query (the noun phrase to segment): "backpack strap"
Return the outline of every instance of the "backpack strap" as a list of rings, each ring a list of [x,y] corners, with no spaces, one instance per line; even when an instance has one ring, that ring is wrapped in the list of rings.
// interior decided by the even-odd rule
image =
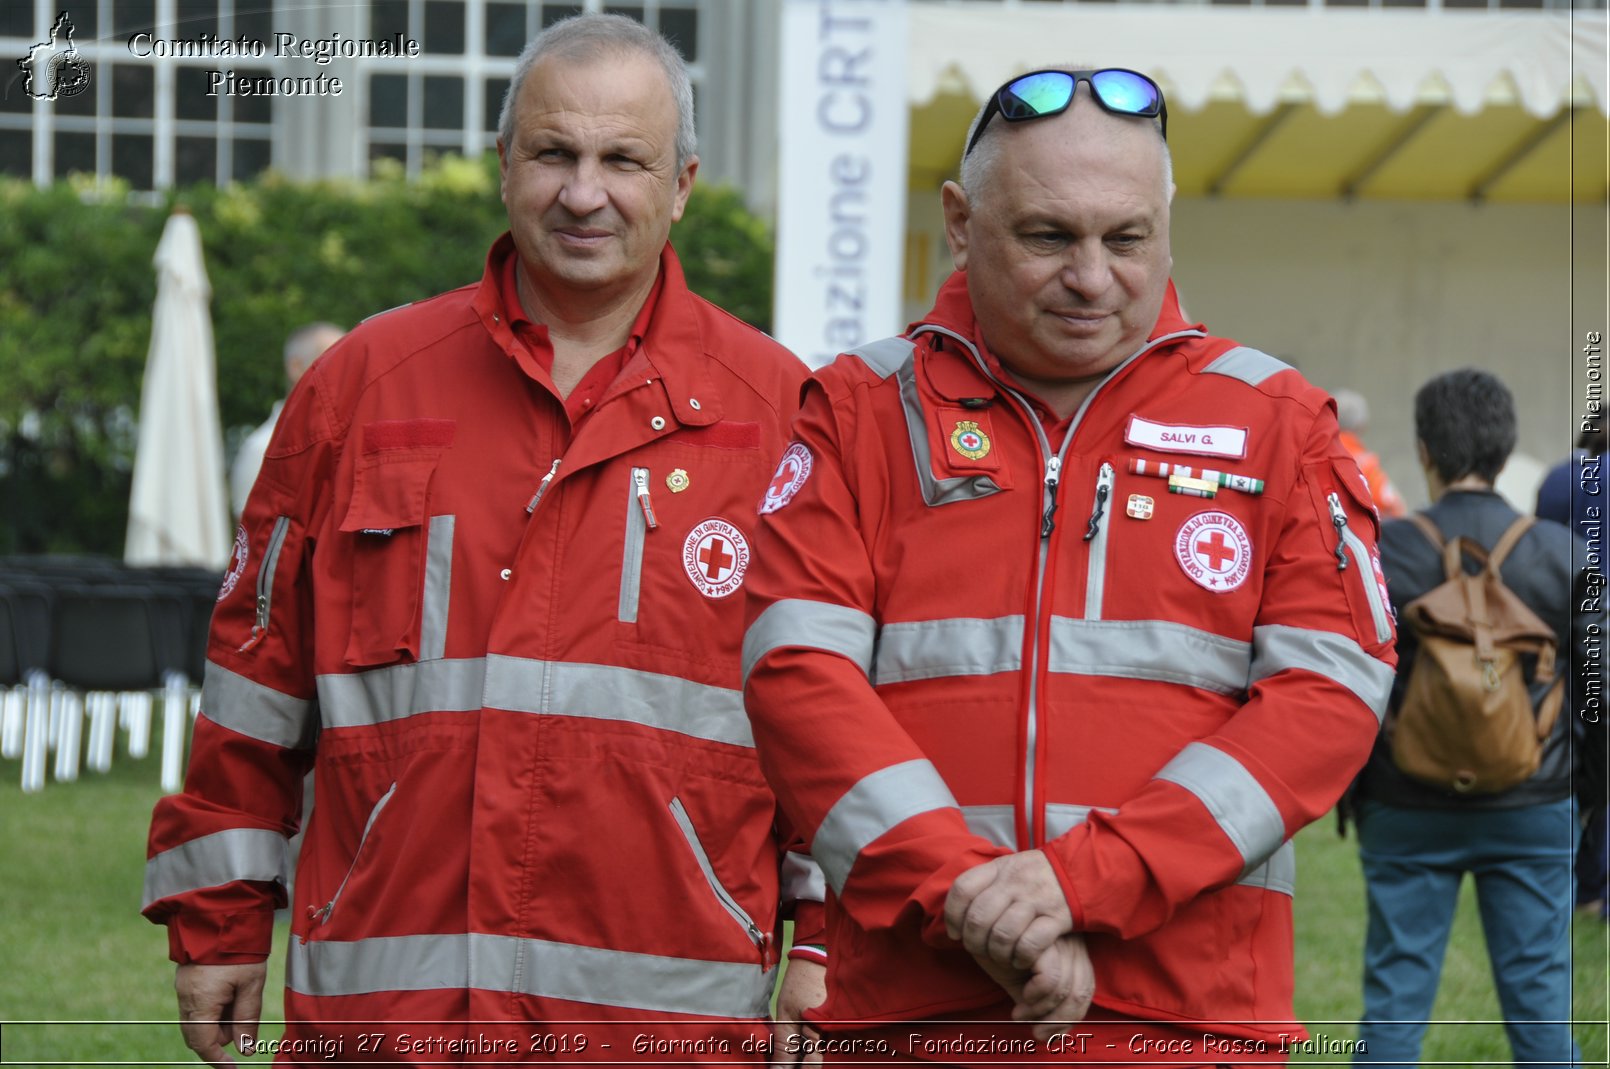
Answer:
[[[1444,546],[1444,539],[1440,531],[1434,523],[1425,512],[1414,512],[1407,517],[1414,525],[1440,553]]]
[[[1487,564],[1488,569],[1496,574],[1500,565],[1521,538],[1535,523],[1535,517],[1528,515],[1519,515],[1500,537],[1489,552]]]

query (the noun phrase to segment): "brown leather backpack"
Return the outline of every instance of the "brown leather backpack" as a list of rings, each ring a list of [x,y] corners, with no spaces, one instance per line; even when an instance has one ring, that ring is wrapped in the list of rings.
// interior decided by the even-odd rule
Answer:
[[[1504,790],[1529,778],[1539,767],[1543,744],[1561,711],[1563,677],[1555,677],[1556,633],[1501,581],[1499,566],[1534,520],[1528,516],[1519,516],[1488,552],[1465,536],[1447,543],[1430,518],[1418,513],[1409,518],[1441,552],[1446,580],[1405,607],[1403,616],[1418,638],[1419,646],[1399,708],[1387,724],[1388,738],[1396,766],[1412,778],[1462,794],[1485,794]],[[1551,685],[1534,712],[1522,655],[1535,655],[1534,680]],[[1474,576],[1464,572],[1462,556],[1469,555],[1483,567]]]

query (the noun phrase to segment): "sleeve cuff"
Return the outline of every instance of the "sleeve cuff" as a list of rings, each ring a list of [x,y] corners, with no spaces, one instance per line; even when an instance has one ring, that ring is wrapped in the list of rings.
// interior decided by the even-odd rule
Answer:
[[[814,944],[794,944],[787,955],[789,960],[800,960],[825,965],[828,957],[826,945]]]
[[[1085,917],[1072,880],[1058,852],[1048,844],[1042,848],[1042,852],[1047,858],[1056,877],[1069,907],[1074,931],[1082,931],[1085,927]]]
[[[795,903],[793,917],[794,924],[793,937],[793,945],[826,945],[826,913],[824,903],[802,900]]]
[[[167,919],[170,960],[178,964],[208,964],[213,965],[258,963],[267,960],[272,947],[274,914],[268,911],[247,911],[232,913],[178,913]]]

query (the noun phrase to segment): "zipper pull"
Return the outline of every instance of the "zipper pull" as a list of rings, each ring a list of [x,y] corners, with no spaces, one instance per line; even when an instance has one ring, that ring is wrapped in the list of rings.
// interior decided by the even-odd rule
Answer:
[[[546,475],[542,478],[534,495],[524,510],[529,514],[533,513],[550,484],[560,466],[561,458],[556,457]]]
[[[1088,522],[1087,529],[1082,538],[1087,542],[1093,540],[1099,531],[1101,521],[1105,513],[1106,502],[1110,494],[1114,476],[1114,469],[1110,463],[1103,462],[1099,470],[1094,509]]]
[[[651,530],[656,529],[658,525],[651,502],[649,484],[649,471],[645,468],[634,468],[632,474],[637,499],[644,516],[647,528]]]
[[[1336,529],[1338,540],[1335,551],[1338,560],[1337,571],[1343,571],[1349,565],[1344,551],[1345,535],[1348,524],[1348,520],[1337,493],[1331,492],[1327,497],[1332,522]]]
[[[1046,490],[1046,506],[1043,515],[1041,533],[1042,538],[1048,538],[1054,529],[1054,514],[1057,506],[1056,495],[1060,475],[1061,459],[1052,455],[1047,462],[1044,482]]]

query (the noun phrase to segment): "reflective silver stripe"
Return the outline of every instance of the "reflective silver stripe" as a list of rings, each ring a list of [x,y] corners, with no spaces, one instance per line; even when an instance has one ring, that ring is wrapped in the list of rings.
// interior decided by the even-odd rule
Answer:
[[[637,481],[640,471],[646,480],[648,472],[647,468],[632,468],[629,473],[626,500],[625,532],[617,618],[622,623],[635,623],[638,617],[642,568],[647,529],[646,515],[637,495]]]
[[[445,656],[450,601],[452,558],[455,524],[454,515],[433,516],[429,523],[424,587],[422,598],[422,615],[419,660],[439,660]]]
[[[1217,357],[1204,369],[1205,373],[1222,375],[1237,379],[1252,386],[1257,386],[1267,379],[1282,371],[1291,370],[1291,366],[1282,361],[1259,350],[1244,346],[1240,346],[1229,350]]]
[[[897,372],[904,412],[917,475],[925,503],[932,507],[961,501],[976,500],[1000,492],[1001,488],[991,476],[983,474],[939,479],[933,474],[926,423],[916,380],[915,361],[908,361]]]
[[[719,743],[752,748],[753,738],[740,691],[696,683],[678,677],[606,665],[528,660],[502,656],[489,656],[484,700],[487,707],[522,712],[629,722]]]
[[[1250,682],[1254,683],[1287,670],[1300,669],[1310,671],[1339,683],[1351,692],[1374,713],[1378,722],[1384,717],[1394,675],[1393,669],[1368,653],[1354,640],[1333,632],[1282,625],[1265,625],[1254,628],[1253,655]]]
[[[745,632],[742,654],[742,678],[746,681],[754,666],[769,653],[783,647],[800,647],[820,650],[841,655],[866,673],[870,671],[876,634],[876,625],[872,618],[860,610],[824,602],[799,599],[786,599],[771,603]]]
[[[1250,869],[1236,881],[1238,885],[1258,887],[1290,896],[1294,895],[1296,874],[1295,851],[1290,841],[1286,841],[1264,862]],[[1015,815],[1011,805],[961,806],[969,830],[996,845],[1016,850]],[[1109,814],[1117,814],[1116,808],[1063,803],[1048,803],[1045,807],[1045,832],[1048,843],[1085,822],[1091,812],[1099,810]]]
[[[142,909],[164,898],[242,880],[285,883],[287,870],[287,839],[281,834],[270,830],[241,828],[206,835],[159,853],[148,860],[145,869]]]
[[[811,848],[830,887],[841,896],[849,872],[862,849],[901,823],[918,814],[944,808],[955,808],[957,804],[947,785],[929,760],[918,759],[879,769],[860,780],[835,803],[819,826]]]
[[[759,1020],[767,1015],[774,974],[755,964],[675,958],[506,936],[472,934],[381,937],[348,942],[291,940],[286,967],[286,986],[303,995],[326,997],[397,991],[449,990],[471,988],[648,1011]]]
[[[1050,671],[1057,673],[1157,681],[1185,685],[1221,694],[1237,694],[1246,690],[1252,655],[1252,645],[1175,622],[1155,620],[1081,620],[1058,616],[1051,620]]]
[[[789,850],[783,857],[780,878],[780,900],[785,903],[801,901],[825,902],[826,883],[820,865],[809,855]]]
[[[990,619],[957,618],[885,624],[878,633],[873,679],[877,685],[953,676],[978,676],[1017,671],[1021,668],[1024,620],[1021,614]]]
[[[970,805],[961,807],[964,819],[970,832],[992,843],[1016,851],[1017,847],[1015,810],[1011,804],[999,805]]]
[[[911,356],[915,349],[915,343],[903,337],[895,336],[877,340],[847,351],[848,355],[858,356],[867,366],[881,377],[886,378],[902,366]]]
[[[1296,881],[1296,863],[1294,846],[1287,840],[1263,863],[1250,869],[1237,881],[1238,885],[1256,887],[1294,897]]]
[[[238,674],[209,660],[204,667],[202,694],[202,709],[209,720],[242,735],[285,748],[306,748],[312,745],[314,719],[312,702],[291,696]]]
[[[322,720],[329,729],[370,726],[433,711],[473,711],[481,708],[487,661],[478,657],[389,666],[356,673],[319,675],[317,682]]]
[[[334,728],[367,726],[437,711],[474,711],[484,707],[527,713],[631,722],[711,741],[746,747],[754,746],[740,691],[691,682],[682,678],[614,666],[544,661],[493,655],[486,658],[450,659],[381,668],[359,673],[321,675],[317,682],[325,725]]]
[[[1285,839],[1284,823],[1276,806],[1262,786],[1237,760],[1222,751],[1203,743],[1191,743],[1158,772],[1156,778],[1177,784],[1196,795],[1240,853],[1247,869],[1260,865]]]
[[[1113,808],[1064,803],[1048,803],[1045,808],[1045,826],[1047,839],[1053,839],[1066,833],[1086,821],[1091,812],[1099,809],[1110,814],[1116,814],[1118,810]]]

